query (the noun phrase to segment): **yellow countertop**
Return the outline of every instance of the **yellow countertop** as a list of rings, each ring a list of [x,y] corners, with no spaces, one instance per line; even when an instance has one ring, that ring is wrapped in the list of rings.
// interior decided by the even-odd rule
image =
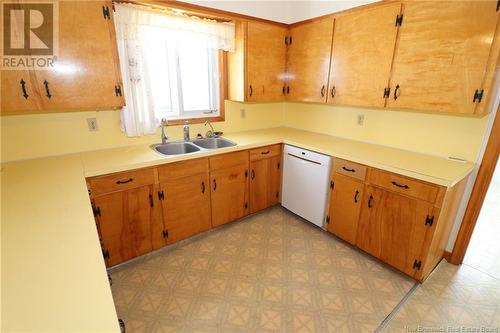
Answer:
[[[155,152],[147,145],[102,150],[83,153],[3,164],[1,173],[2,273],[2,331],[99,332],[119,332],[116,314],[84,179],[88,177],[244,149],[282,142],[297,146],[441,185],[451,187],[472,171],[473,163],[469,162],[463,163],[427,155],[288,128],[275,128],[271,129],[225,134],[224,137],[237,143],[237,146],[185,155],[166,157]]]

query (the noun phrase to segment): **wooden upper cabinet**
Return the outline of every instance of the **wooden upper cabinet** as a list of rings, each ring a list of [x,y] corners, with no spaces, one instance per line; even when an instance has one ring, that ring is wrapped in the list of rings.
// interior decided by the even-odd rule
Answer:
[[[1,114],[15,114],[16,112],[27,111],[35,111],[41,109],[41,103],[40,96],[36,82],[34,71],[22,70],[1,70]]]
[[[287,100],[294,101],[319,102],[326,102],[327,90],[330,65],[330,60],[334,22],[333,18],[329,17],[327,18],[318,20],[294,26],[290,30],[290,35],[291,41],[289,41],[287,72],[288,72],[287,96]]]
[[[335,30],[333,39],[332,58],[328,94],[328,103],[372,107],[385,107],[384,89],[388,87],[392,60],[398,28],[395,23],[396,17],[400,14],[401,6],[400,2],[396,2],[356,11],[337,17],[335,21]]]
[[[60,1],[59,6],[59,54],[54,68],[46,71],[36,71],[38,88],[41,93],[43,108],[47,111],[116,108],[124,105],[124,100],[120,93],[116,94],[115,87],[119,90],[123,89],[121,83],[111,3],[100,1]],[[110,9],[109,18],[105,18],[103,14],[103,5]]]
[[[285,37],[288,30],[284,27],[271,24],[251,21],[247,23],[246,63],[247,101],[280,101],[284,99],[284,83],[286,55],[286,50]]]
[[[286,63],[286,50],[285,38],[287,34],[287,28],[282,25],[252,21],[244,22],[238,21],[235,25],[236,30],[235,51],[228,53],[228,65],[229,99],[237,101],[262,102],[268,102],[285,100],[284,92]]]
[[[496,63],[496,56],[490,58],[490,52],[495,35],[495,30],[499,13],[496,9],[497,1],[409,1],[404,3],[404,17],[400,29],[394,61],[391,82],[391,94],[386,103],[387,107],[445,112],[472,114],[478,105],[474,100],[475,91],[484,89],[483,82],[489,58]],[[487,96],[482,96],[484,104]]]

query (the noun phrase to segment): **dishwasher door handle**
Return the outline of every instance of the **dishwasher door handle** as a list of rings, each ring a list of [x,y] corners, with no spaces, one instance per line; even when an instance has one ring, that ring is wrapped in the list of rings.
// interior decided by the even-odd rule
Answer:
[[[302,160],[312,163],[319,165],[321,165],[321,163],[319,162],[304,158],[290,153],[288,153],[289,156]]]

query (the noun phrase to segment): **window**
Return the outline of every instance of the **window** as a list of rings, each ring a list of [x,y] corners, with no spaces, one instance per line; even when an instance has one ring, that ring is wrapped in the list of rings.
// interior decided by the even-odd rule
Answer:
[[[191,37],[187,35],[163,34],[151,32],[147,34],[147,45],[144,56],[147,68],[146,72],[150,79],[154,111],[157,118],[176,119],[211,117],[219,116],[220,112],[219,107],[220,98],[219,51],[215,49],[206,47],[206,43],[198,37]]]

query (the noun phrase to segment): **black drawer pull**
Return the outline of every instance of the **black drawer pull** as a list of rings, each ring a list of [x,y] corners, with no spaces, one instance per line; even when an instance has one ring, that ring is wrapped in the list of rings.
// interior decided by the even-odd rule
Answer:
[[[373,206],[373,199],[374,199],[372,195],[370,195],[368,202],[368,208],[372,208]]]
[[[256,170],[252,169],[251,178],[252,180],[255,179],[255,171]]]
[[[342,169],[348,172],[353,172],[354,174],[355,170],[356,169],[345,168],[347,167],[343,166]]]
[[[130,178],[126,180],[121,181],[123,180],[120,180],[115,183],[117,184],[123,184],[131,182],[135,179],[132,178]]]
[[[150,207],[154,207],[154,203],[152,194],[149,194]]]
[[[253,90],[252,85],[249,85],[249,96],[251,97],[253,94]]]
[[[397,100],[400,94],[400,85],[398,85],[400,84],[396,85],[394,92],[394,100]]]
[[[43,83],[45,87],[46,92],[46,96],[50,99],[52,96],[49,89],[49,83],[46,79]]]
[[[23,95],[23,96],[26,100],[29,96],[27,93],[26,87],[26,83],[22,78],[20,82],[20,83]]]
[[[403,185],[396,183],[398,182],[392,181],[392,184],[397,187],[407,189],[409,189],[409,186],[407,185]]]
[[[356,190],[354,198],[354,202],[357,203],[358,201],[359,192],[360,191]]]
[[[201,193],[205,193],[205,185],[204,181],[202,181],[201,186]]]
[[[261,152],[262,155],[266,155],[270,153],[270,151],[269,150]]]
[[[334,98],[336,94],[336,88],[334,85],[331,90],[331,97]]]
[[[324,97],[325,95],[325,88],[326,90],[325,85],[323,85],[321,89],[321,97]]]
[[[213,190],[215,191],[217,187],[216,180],[214,177],[213,182]]]

